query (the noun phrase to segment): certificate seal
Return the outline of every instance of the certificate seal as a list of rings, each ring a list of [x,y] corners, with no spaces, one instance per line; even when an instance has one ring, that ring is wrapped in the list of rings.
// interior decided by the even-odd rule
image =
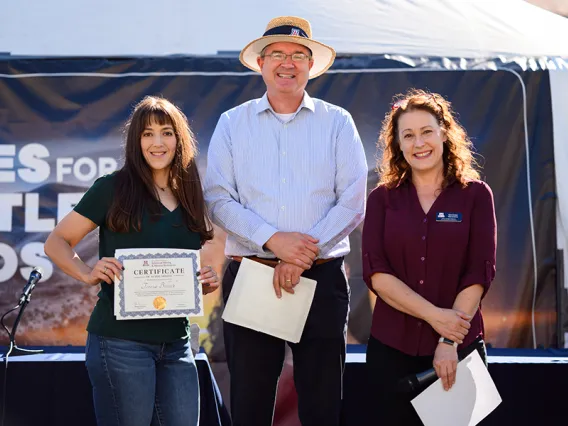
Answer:
[[[165,309],[166,305],[166,299],[160,295],[153,300],[153,305],[157,310],[161,310]]]

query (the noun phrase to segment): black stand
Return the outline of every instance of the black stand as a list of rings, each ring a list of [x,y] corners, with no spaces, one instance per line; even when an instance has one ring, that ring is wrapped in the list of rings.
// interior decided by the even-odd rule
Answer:
[[[30,300],[31,296],[29,293],[28,295],[21,298],[19,305],[14,309],[20,308],[12,329],[9,333],[10,341],[10,346],[8,351],[6,355],[6,361],[9,356],[14,356],[29,355],[33,354],[42,353],[44,350],[34,350],[19,348],[16,343],[15,339],[17,328],[22,317],[24,311]]]
[[[556,323],[557,327],[556,334],[557,332],[557,348],[561,349],[565,347],[565,335],[568,334],[568,293],[565,287],[564,274],[564,250],[557,250],[556,253],[556,305],[557,319]]]
[[[1,422],[1,426],[4,426],[6,410],[7,369],[10,356],[16,356],[36,354],[44,351],[42,350],[33,350],[21,348],[18,347],[15,340],[17,329],[26,307],[30,301],[32,292],[36,284],[41,278],[41,269],[35,267],[26,286],[25,287],[22,296],[20,297],[18,305],[3,314],[0,319],[0,323],[9,335],[10,345],[7,353],[4,359],[5,363],[5,367],[3,385],[1,407],[2,411]],[[12,312],[18,309],[19,307],[19,311],[11,331],[6,326],[4,323],[4,318]]]

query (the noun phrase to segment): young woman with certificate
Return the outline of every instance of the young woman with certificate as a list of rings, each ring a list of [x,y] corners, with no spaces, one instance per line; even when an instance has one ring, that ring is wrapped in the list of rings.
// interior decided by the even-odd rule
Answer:
[[[196,163],[196,143],[185,116],[176,106],[162,98],[146,97],[135,108],[126,126],[125,165],[115,173],[99,178],[87,192],[77,206],[57,226],[46,241],[45,252],[65,273],[89,285],[100,285],[99,299],[93,311],[87,328],[86,363],[93,390],[94,404],[98,424],[108,426],[140,426],[154,424],[182,425],[197,425],[199,417],[199,394],[197,370],[189,342],[189,322],[187,317],[155,318],[120,321],[116,318],[114,281],[121,282],[128,272],[115,255],[115,251],[159,249],[172,251],[197,250],[214,235],[208,218]],[[92,268],[81,261],[74,248],[86,235],[99,227],[99,260]],[[218,288],[218,279],[211,267],[205,267],[196,272],[205,294]],[[164,308],[164,300],[156,297],[156,309]]]

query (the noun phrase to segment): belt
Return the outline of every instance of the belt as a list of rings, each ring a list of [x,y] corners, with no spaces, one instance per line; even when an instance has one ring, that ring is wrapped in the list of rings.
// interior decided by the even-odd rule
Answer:
[[[247,259],[263,264],[274,267],[280,263],[280,260],[276,259],[263,258],[256,256],[245,256]],[[316,259],[313,263],[313,265],[320,265],[326,263],[330,261],[335,260],[335,258],[329,258],[327,259]],[[242,262],[243,256],[228,256],[233,260],[238,262]]]

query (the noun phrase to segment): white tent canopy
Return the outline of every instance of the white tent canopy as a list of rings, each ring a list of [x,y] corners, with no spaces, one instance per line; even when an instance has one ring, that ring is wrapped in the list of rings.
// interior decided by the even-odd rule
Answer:
[[[55,0],[39,3],[35,0],[20,0],[16,2],[6,2],[2,9],[3,22],[0,28],[0,52],[8,52],[14,55],[41,55],[113,56],[181,54],[214,54],[220,51],[238,51],[250,41],[260,35],[271,18],[281,15],[297,15],[311,20],[315,38],[333,46],[341,53],[394,54],[412,56],[430,56],[474,58],[504,56],[568,56],[568,19],[559,16],[521,0],[289,0],[282,2],[259,0],[163,0],[159,6],[155,3],[145,5],[136,0],[78,2],[74,0]]]
[[[219,4],[215,2],[199,2],[196,12],[205,18],[198,23],[198,32],[206,35],[209,31],[213,19],[224,31],[213,34],[212,38],[192,46],[192,50],[201,53],[209,53],[215,50],[239,50],[250,40],[260,35],[269,19],[277,15],[294,14],[305,17],[311,21],[315,37],[342,53],[394,54],[412,56],[464,57],[468,58],[493,57],[500,55],[537,56],[568,56],[568,19],[564,18],[520,0],[300,0],[289,0],[285,2],[264,2],[260,0],[243,0],[231,3],[230,13],[219,13]]]

